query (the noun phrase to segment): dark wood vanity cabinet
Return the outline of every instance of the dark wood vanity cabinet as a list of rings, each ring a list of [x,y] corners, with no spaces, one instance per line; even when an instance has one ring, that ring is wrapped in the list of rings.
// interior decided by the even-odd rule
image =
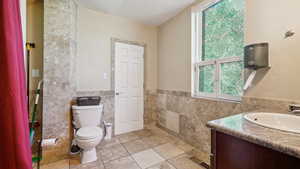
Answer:
[[[212,139],[211,140],[212,145],[211,152],[212,152],[211,157],[211,169],[300,169],[300,159],[265,147],[255,144],[249,142],[239,138],[235,137],[213,130],[212,129],[211,134]]]

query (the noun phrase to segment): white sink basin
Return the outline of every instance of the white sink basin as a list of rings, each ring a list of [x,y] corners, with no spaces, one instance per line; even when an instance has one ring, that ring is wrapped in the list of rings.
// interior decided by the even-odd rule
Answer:
[[[296,133],[300,134],[300,117],[298,116],[285,114],[271,113],[248,113],[244,115],[244,118],[250,122],[266,127],[283,131],[289,132]]]

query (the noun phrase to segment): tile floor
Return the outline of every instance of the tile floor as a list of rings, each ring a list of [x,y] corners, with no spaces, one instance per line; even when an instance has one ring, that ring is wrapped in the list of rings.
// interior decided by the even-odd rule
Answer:
[[[41,169],[205,169],[190,159],[195,149],[181,140],[156,127],[154,124],[148,125],[143,130],[117,136],[108,141],[103,141],[97,148],[98,160],[88,164],[80,164],[79,156],[76,156],[68,160],[64,160],[41,166]]]

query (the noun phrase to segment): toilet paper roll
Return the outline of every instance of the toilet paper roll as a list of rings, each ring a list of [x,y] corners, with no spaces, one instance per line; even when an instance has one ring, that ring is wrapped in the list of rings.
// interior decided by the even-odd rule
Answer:
[[[51,138],[49,139],[43,139],[41,145],[43,146],[41,147],[55,146],[57,143],[58,139],[56,138]]]

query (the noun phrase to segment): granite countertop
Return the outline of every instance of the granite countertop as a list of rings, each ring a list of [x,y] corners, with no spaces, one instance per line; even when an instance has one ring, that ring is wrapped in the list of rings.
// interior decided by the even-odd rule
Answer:
[[[277,130],[263,127],[253,123],[249,122],[243,118],[243,114],[231,116],[217,120],[209,121],[207,124],[208,127],[220,132],[233,136],[237,137],[250,142],[287,154],[295,157],[300,158],[300,134],[296,134],[292,133],[284,132]]]

